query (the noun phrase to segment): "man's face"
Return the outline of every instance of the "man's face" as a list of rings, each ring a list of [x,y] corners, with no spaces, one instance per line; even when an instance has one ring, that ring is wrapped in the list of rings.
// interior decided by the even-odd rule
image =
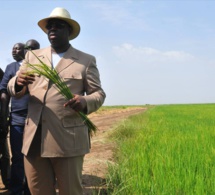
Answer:
[[[12,55],[15,61],[16,60],[17,62],[23,60],[24,58],[24,44],[20,44],[18,43],[14,45],[12,51]]]
[[[69,40],[68,38],[71,32],[71,30],[68,24],[62,20],[56,19],[50,19],[47,23],[46,28],[48,32],[48,38],[52,46],[57,47],[61,46],[62,45],[68,44]]]

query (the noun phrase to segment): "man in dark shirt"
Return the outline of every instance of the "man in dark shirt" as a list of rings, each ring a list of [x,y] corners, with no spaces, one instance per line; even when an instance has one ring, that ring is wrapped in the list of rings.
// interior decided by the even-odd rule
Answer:
[[[12,157],[10,184],[9,188],[12,194],[21,195],[23,191],[24,186],[23,185],[24,178],[25,178],[23,162],[23,154],[21,153],[23,133],[25,121],[27,114],[28,94],[27,96],[26,94],[23,100],[12,97],[11,99],[7,91],[7,85],[9,81],[16,73],[18,71],[22,61],[24,58],[24,50],[25,44],[21,43],[16,43],[13,47],[12,51],[12,55],[15,61],[7,65],[3,78],[0,85],[1,97],[2,106],[1,113],[3,117],[3,129],[8,129],[8,123],[7,119],[9,102],[11,102],[10,112],[9,116],[10,136],[10,141]]]
[[[26,48],[26,45],[22,43],[16,43],[13,47],[12,54],[15,61],[7,66],[2,80],[0,86],[2,106],[1,113],[3,117],[3,125],[6,130],[7,126],[8,106],[11,99],[11,105],[9,118],[10,132],[10,141],[12,157],[10,185],[10,190],[12,195],[20,195],[24,193],[26,195],[30,194],[25,177],[24,169],[23,154],[21,153],[23,136],[24,127],[28,109],[28,102],[29,96],[27,93],[24,98],[18,99],[12,96],[11,98],[7,92],[7,85],[10,79],[15,76],[17,71],[18,71],[24,57],[25,53],[25,49],[39,49],[40,45],[36,40],[30,40],[26,42],[28,48]]]
[[[8,132],[8,128],[6,129],[3,128],[3,118],[0,113],[0,164],[1,178],[3,183],[5,187],[4,189],[8,189],[9,187],[9,182],[10,164],[10,157],[8,143],[7,136]],[[3,70],[0,67],[0,83],[2,79],[4,74]],[[1,105],[0,103],[0,107],[1,109]]]

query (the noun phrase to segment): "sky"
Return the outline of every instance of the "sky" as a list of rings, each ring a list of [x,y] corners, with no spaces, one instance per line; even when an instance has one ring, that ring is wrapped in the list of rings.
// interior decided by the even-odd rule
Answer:
[[[48,17],[55,7],[61,7],[65,8],[70,12],[71,18],[77,21],[81,27],[81,31],[78,37],[70,42],[73,47],[95,56],[97,60],[97,64],[100,74],[102,86],[107,96],[104,105],[108,106],[121,105],[170,104],[182,104],[215,103],[215,73],[215,1],[211,0],[102,0],[98,1],[94,0],[28,0],[24,1],[14,0],[0,0],[0,44],[0,66],[4,71],[8,63],[13,62],[11,51],[14,44],[18,42],[25,42],[30,39],[35,39],[39,41],[42,48],[50,45],[46,34],[38,27],[37,22],[41,19]]]

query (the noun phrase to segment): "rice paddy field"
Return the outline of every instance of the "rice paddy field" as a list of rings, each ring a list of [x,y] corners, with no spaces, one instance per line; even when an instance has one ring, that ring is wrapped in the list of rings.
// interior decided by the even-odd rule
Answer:
[[[215,194],[215,104],[189,104],[185,105],[160,105],[151,107],[145,112],[131,117],[119,125],[110,136],[117,144],[114,157],[116,162],[110,165],[107,177],[108,194],[137,195],[147,194],[166,195],[174,194],[192,195]]]

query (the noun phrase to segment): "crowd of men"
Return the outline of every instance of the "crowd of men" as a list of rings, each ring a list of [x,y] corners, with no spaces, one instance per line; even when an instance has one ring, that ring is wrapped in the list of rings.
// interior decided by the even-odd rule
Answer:
[[[57,7],[52,11],[48,17],[39,20],[38,25],[45,33],[51,45],[45,48],[40,48],[40,44],[35,40],[31,39],[24,44],[19,42],[14,45],[12,49],[12,55],[15,61],[6,66],[4,73],[1,69],[0,98],[1,102],[0,121],[0,149],[1,175],[3,183],[11,195],[56,195],[56,185],[60,195],[83,195],[82,178],[82,171],[84,158],[85,154],[90,153],[90,129],[78,113],[87,115],[95,111],[101,107],[104,102],[106,95],[101,85],[100,74],[96,62],[96,58],[92,55],[83,52],[73,47],[69,42],[78,36],[80,32],[80,26],[78,22],[71,18],[70,14],[65,8]],[[58,74],[63,80],[74,96],[67,100],[58,90],[54,82],[47,79],[44,75],[30,74],[25,67],[29,64],[37,64],[42,62],[52,69],[55,69]],[[8,148],[8,135],[10,139],[11,156]]]

